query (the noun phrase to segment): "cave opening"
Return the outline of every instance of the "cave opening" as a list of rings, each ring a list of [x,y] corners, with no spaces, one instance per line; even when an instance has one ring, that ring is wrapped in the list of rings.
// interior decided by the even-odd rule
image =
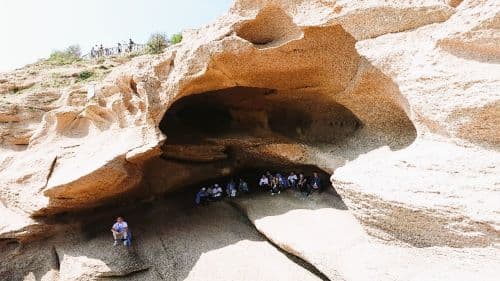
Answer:
[[[198,179],[190,183],[179,184],[175,190],[152,197],[144,197],[144,190],[136,190],[137,194],[130,194],[120,200],[115,200],[107,204],[90,209],[83,209],[76,212],[61,213],[47,219],[46,223],[57,224],[67,224],[76,223],[81,225],[86,239],[90,240],[103,234],[103,225],[109,224],[110,219],[121,216],[132,222],[136,231],[150,226],[156,218],[155,213],[160,212],[172,213],[183,212],[200,212],[194,202],[196,194],[202,187],[213,187],[216,183],[223,188],[223,196],[221,200],[208,202],[208,207],[228,203],[237,208],[240,201],[257,200],[271,196],[269,189],[260,188],[258,184],[261,176],[269,172],[274,176],[279,173],[287,177],[292,171],[297,175],[302,173],[309,182],[314,172],[321,178],[321,189],[313,192],[309,196],[296,188],[290,188],[282,189],[280,194],[272,200],[278,200],[282,199],[302,202],[307,199],[311,202],[321,201],[320,207],[313,204],[303,204],[303,208],[314,210],[327,206],[340,210],[347,210],[345,203],[333,187],[329,179],[330,172],[313,165],[299,165],[291,163],[266,163],[242,166],[227,173],[211,178]],[[250,193],[238,193],[237,197],[231,199],[226,193],[226,185],[231,180],[238,182],[239,178],[248,183]],[[290,211],[295,207],[290,206]]]
[[[245,87],[235,87],[187,96],[176,101],[166,113],[159,126],[161,130],[167,137],[167,143],[172,144],[195,140],[201,142],[210,138],[222,139],[236,135],[246,137],[287,139],[302,142],[334,142],[347,138],[362,126],[361,122],[353,113],[343,106],[335,102],[315,95],[305,96],[294,94],[284,94],[274,89]]]
[[[192,187],[196,190],[205,185],[210,185],[217,181],[227,181],[232,177],[242,176],[252,187],[265,171],[286,173],[302,171],[310,176],[314,170],[319,172],[326,187],[336,194],[330,183],[329,174],[334,171],[326,166],[316,165],[315,159],[309,156],[311,149],[316,146],[345,143],[363,128],[363,123],[349,109],[320,93],[310,93],[306,95],[300,92],[285,91],[269,88],[245,87],[233,87],[185,96],[177,100],[169,107],[159,125],[160,130],[166,135],[166,140],[161,147],[161,155],[148,160],[143,168],[144,176],[141,192],[160,196]]]

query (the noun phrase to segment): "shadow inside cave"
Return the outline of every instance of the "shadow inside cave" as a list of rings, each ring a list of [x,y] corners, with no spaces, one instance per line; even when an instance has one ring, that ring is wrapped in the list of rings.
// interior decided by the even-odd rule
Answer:
[[[278,207],[273,215],[280,215],[298,208],[311,210],[323,208],[347,209],[344,203],[329,183],[327,173],[313,166],[283,166],[278,169],[274,167],[245,168],[237,171],[237,176],[247,180],[252,192],[233,199],[229,198],[203,206],[195,206],[194,197],[200,186],[207,186],[215,183],[224,184],[230,179],[231,175],[190,186],[151,201],[134,201],[120,202],[79,212],[60,214],[49,218],[51,225],[65,225],[68,229],[61,235],[28,246],[23,251],[32,254],[31,249],[40,249],[52,255],[50,259],[41,261],[42,264],[50,261],[53,265],[52,269],[61,270],[67,274],[69,264],[83,258],[103,264],[109,269],[100,277],[124,280],[185,280],[203,273],[209,268],[219,274],[227,274],[221,280],[234,280],[239,272],[259,271],[261,276],[268,276],[274,280],[289,280],[286,274],[281,276],[273,272],[289,271],[290,266],[304,270],[323,280],[328,279],[313,266],[275,246],[257,231],[240,207],[238,201],[253,201],[256,205],[262,200],[269,202],[271,195],[257,186],[258,177],[266,171],[287,173],[291,171],[300,172],[309,175],[314,171],[319,173],[325,185],[322,193],[314,193],[309,198],[295,190],[288,190],[277,196],[271,196]],[[123,246],[113,247],[111,234],[109,230],[116,216],[124,216],[130,225],[134,237],[133,246],[128,249]],[[240,265],[245,264],[243,268],[227,269],[221,262],[230,260]],[[268,256],[274,257],[276,264],[272,266],[265,264]],[[3,275],[9,276],[9,266],[7,262]],[[10,268],[10,274],[17,274],[18,269]]]
[[[202,143],[207,140],[215,141],[236,136],[262,138],[277,138],[282,141],[312,143],[322,142],[326,143],[339,142],[351,136],[362,125],[360,120],[349,110],[335,101],[316,95],[309,95],[303,96],[294,94],[284,95],[273,89],[248,87],[233,87],[184,97],[175,102],[166,113],[159,125],[160,130],[168,136],[167,144],[185,144]]]

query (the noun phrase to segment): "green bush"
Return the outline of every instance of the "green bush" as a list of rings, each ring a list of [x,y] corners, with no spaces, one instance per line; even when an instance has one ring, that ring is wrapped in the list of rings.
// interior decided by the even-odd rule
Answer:
[[[167,41],[166,36],[165,34],[157,33],[150,35],[150,38],[147,43],[147,52],[151,54],[158,54],[162,52],[168,45]]]
[[[75,62],[80,60],[81,50],[79,46],[77,45],[72,45],[62,51],[60,50],[53,51],[47,61],[48,62],[52,64],[58,65],[62,65],[71,64]]]
[[[73,57],[80,58],[81,56],[81,49],[79,45],[72,45],[68,47],[67,47],[65,51],[67,54]]]
[[[90,71],[83,71],[79,73],[78,78],[79,81],[83,81],[88,79],[92,77],[93,75],[94,77],[94,72]]]
[[[183,38],[181,33],[175,33],[177,34],[173,34],[170,39],[170,43],[172,44],[176,44],[181,42]]]

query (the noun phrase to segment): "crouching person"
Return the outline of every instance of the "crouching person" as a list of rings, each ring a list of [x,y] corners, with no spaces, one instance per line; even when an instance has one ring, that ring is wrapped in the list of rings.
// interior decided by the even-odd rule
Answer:
[[[203,204],[208,202],[209,196],[210,195],[206,188],[204,187],[200,189],[196,195],[195,202],[198,205]]]
[[[118,245],[118,240],[122,240],[124,245],[130,245],[128,224],[124,221],[122,217],[118,217],[112,227],[111,230],[114,240],[114,246]]]
[[[248,185],[248,183],[244,181],[244,180],[240,178],[239,181],[238,189],[239,189],[240,194],[247,193],[251,192],[250,191]]]
[[[314,172],[313,175],[313,177],[311,179],[311,191],[316,191],[321,192],[322,190],[322,183],[321,179],[318,174],[319,173]]]
[[[228,197],[232,198],[236,197],[237,193],[236,184],[232,178],[227,185],[226,188],[226,192]]]
[[[262,175],[262,177],[260,179],[259,183],[259,187],[261,187],[263,189],[268,190],[270,186],[269,179],[266,175]]]

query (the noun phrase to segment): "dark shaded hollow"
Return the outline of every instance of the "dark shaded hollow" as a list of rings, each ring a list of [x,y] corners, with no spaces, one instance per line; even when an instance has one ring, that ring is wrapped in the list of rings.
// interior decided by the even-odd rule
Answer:
[[[121,259],[127,260],[134,256],[147,264],[149,269],[134,277],[143,280],[150,280],[146,278],[157,271],[170,278],[164,280],[184,280],[196,265],[202,255],[210,251],[224,248],[242,241],[267,241],[266,237],[259,232],[240,208],[237,200],[258,200],[263,197],[271,198],[268,192],[257,189],[257,181],[260,174],[266,171],[286,173],[290,171],[303,172],[309,175],[314,171],[319,172],[328,185],[328,174],[315,166],[273,165],[274,166],[242,167],[231,175],[182,187],[178,191],[157,197],[151,201],[145,201],[136,196],[128,201],[120,201],[104,206],[73,213],[61,214],[54,218],[53,223],[71,225],[71,232],[78,233],[79,242],[85,247],[62,245],[56,245],[61,240],[49,241],[44,245],[50,248],[53,242],[60,252],[50,251],[55,260],[64,259],[63,253],[84,255],[90,258],[101,259],[111,268],[121,269],[112,260],[116,254],[116,247],[106,253],[101,253],[92,247],[113,247],[109,227],[117,216],[123,216],[131,226],[134,239],[133,245]],[[250,194],[233,199],[226,198],[222,201],[211,203],[207,206],[195,206],[194,197],[199,187],[218,183],[224,185],[230,178],[242,176],[255,191]],[[268,242],[292,261],[324,280],[328,280],[321,272],[305,261],[290,254],[268,240]],[[314,194],[310,200],[325,198],[321,201],[336,201],[331,203],[331,208],[346,209],[339,197],[332,197],[332,189],[328,188],[322,194]],[[277,202],[281,200],[303,200],[292,195],[304,196],[295,191],[272,197]],[[295,204],[290,204],[282,203],[286,208],[277,210],[276,216],[297,208]],[[326,205],[304,204],[303,208],[312,210],[324,208]],[[58,262],[54,262],[54,268],[59,268]],[[155,259],[161,255],[162,261]]]
[[[139,222],[152,206],[158,202],[166,200],[174,204],[165,207],[169,209],[173,208],[190,209],[195,207],[194,200],[196,194],[201,187],[210,187],[217,183],[225,190],[226,184],[232,179],[236,181],[241,178],[247,182],[251,190],[250,195],[241,195],[244,196],[253,196],[268,192],[267,190],[263,190],[258,186],[258,182],[261,176],[269,171],[274,175],[277,173],[288,176],[290,172],[303,173],[308,179],[315,171],[319,175],[323,184],[321,193],[325,192],[335,197],[341,202],[340,206],[336,203],[335,208],[346,210],[347,208],[329,180],[330,176],[328,172],[314,165],[296,165],[289,163],[281,165],[274,163],[265,163],[261,165],[249,166],[242,166],[235,170],[231,174],[210,179],[204,179],[179,187],[172,191],[153,197],[142,197],[139,194],[145,195],[144,190],[137,190],[138,194],[128,194],[130,195],[108,203],[108,204],[90,209],[85,209],[75,212],[61,213],[47,218],[45,222],[53,224],[68,224],[77,222],[83,225],[89,240],[102,230],[100,226],[108,224],[117,216],[123,216]],[[4,240],[2,244],[15,244],[15,240],[10,241]],[[237,198],[230,200],[238,200],[238,196]],[[279,200],[278,196],[275,200]]]
[[[258,185],[261,176],[268,172],[270,172],[273,176],[279,173],[287,177],[292,172],[298,175],[302,172],[307,179],[312,176],[315,171],[318,174],[323,184],[321,192],[329,190],[341,200],[338,194],[332,186],[329,179],[330,175],[325,171],[314,165],[295,165],[291,164],[279,165],[268,165],[244,166],[236,170],[232,174],[214,179],[202,181],[186,188],[191,191],[193,199],[200,187],[208,187],[212,186],[216,183],[225,188],[227,183],[231,180],[233,180],[237,183],[240,178],[248,183],[252,193],[267,192],[266,190],[262,190]]]
[[[303,35],[300,29],[294,22],[292,18],[284,11],[278,7],[268,6],[261,10],[255,19],[244,22],[238,26],[237,25],[235,32],[237,36],[255,45],[260,46],[273,45],[273,43],[277,43],[277,44],[298,38]]]
[[[351,111],[339,104],[317,94],[305,95],[283,94],[276,90],[263,88],[235,87],[192,95],[180,99],[174,103],[166,113],[159,126],[162,132],[166,134],[168,138],[167,143],[174,144],[190,142],[208,137],[221,137],[238,134],[266,137],[274,135],[290,138],[297,141],[316,142],[333,142],[342,140],[350,136],[362,126],[361,122]]]

